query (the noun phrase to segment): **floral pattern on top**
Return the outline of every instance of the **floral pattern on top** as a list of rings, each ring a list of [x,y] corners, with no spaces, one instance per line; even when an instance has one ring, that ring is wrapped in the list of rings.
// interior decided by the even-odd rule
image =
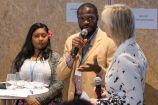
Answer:
[[[142,51],[136,42],[134,38],[131,38],[127,40],[119,46],[114,55],[113,60],[111,64],[105,77],[105,79],[107,95],[106,97],[101,99],[97,101],[97,105],[143,105],[143,101],[145,81],[146,75],[147,65],[147,61]]]

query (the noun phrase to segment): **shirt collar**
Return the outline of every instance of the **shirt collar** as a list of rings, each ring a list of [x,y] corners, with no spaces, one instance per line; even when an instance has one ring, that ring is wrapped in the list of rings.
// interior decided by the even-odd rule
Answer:
[[[96,35],[96,34],[98,31],[98,27],[97,27],[93,34],[92,34],[88,40],[88,44],[89,43],[93,40]]]
[[[127,48],[127,46],[135,44],[136,42],[134,37],[132,37],[126,40],[118,46],[118,47],[114,55],[116,56],[121,53],[121,52]]]

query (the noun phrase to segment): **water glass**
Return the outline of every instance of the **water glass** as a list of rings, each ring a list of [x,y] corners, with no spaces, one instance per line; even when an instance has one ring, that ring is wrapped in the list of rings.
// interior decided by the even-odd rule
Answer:
[[[33,80],[35,87],[33,88],[40,89],[43,87],[44,87],[44,77],[42,73],[38,73],[35,75],[34,82]]]
[[[16,81],[22,80],[21,79],[21,77],[19,72],[16,72]]]
[[[6,87],[7,89],[11,89],[15,88],[15,86],[16,74],[7,74],[6,83]]]
[[[35,76],[35,77],[34,81],[44,83],[44,77],[42,73],[37,73]]]
[[[25,83],[24,79],[23,81],[19,72],[16,72],[16,87],[17,89],[21,89],[24,88]]]

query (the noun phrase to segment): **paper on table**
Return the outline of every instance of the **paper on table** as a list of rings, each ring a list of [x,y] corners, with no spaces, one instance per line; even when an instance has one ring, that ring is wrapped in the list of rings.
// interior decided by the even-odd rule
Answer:
[[[39,96],[41,95],[41,94],[49,91],[49,89],[44,87],[41,89],[32,89],[28,90],[31,92],[27,95],[32,96],[36,96],[34,97]]]

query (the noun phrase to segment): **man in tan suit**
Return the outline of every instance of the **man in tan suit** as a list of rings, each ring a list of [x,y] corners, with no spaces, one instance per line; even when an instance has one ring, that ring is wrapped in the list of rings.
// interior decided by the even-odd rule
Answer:
[[[79,26],[81,30],[85,29],[88,30],[88,35],[83,39],[80,35],[80,33],[75,33],[77,34],[72,35],[66,40],[64,52],[63,57],[60,59],[59,64],[57,68],[57,75],[58,79],[63,80],[65,80],[65,89],[63,89],[64,100],[69,100],[81,95],[83,91],[86,92],[89,97],[94,98],[94,94],[93,89],[94,89],[93,80],[96,76],[96,74],[102,74],[103,70],[96,64],[96,66],[94,61],[97,60],[98,64],[105,68],[107,68],[112,58],[115,48],[113,41],[109,38],[107,36],[104,32],[99,29],[97,24],[98,20],[98,13],[97,9],[93,4],[89,3],[84,3],[78,8],[77,13],[78,20]],[[79,50],[76,56],[74,58],[72,55],[73,51],[75,47],[79,48]],[[84,70],[84,64],[92,63],[93,61],[94,65],[89,65],[89,70]],[[75,79],[79,77],[77,76],[81,77],[79,79]],[[79,69],[82,72],[78,72]],[[77,87],[79,86],[80,88]]]

